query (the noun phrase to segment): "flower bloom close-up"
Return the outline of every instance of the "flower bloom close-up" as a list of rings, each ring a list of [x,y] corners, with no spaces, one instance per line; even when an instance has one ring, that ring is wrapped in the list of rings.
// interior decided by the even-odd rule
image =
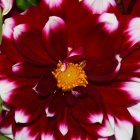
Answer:
[[[140,43],[140,17],[130,17],[125,15],[121,15],[115,0],[41,0],[36,7],[32,6],[22,13],[6,19],[3,24],[3,29],[0,59],[0,96],[3,101],[3,109],[0,120],[0,132],[10,138],[16,140],[113,140],[131,140],[133,132],[133,125],[140,125],[140,67],[140,51],[139,47]]]

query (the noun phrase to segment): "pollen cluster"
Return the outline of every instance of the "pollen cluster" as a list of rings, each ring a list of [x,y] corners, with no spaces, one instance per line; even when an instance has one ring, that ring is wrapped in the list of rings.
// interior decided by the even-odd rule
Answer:
[[[78,64],[71,63],[63,64],[60,60],[59,63],[58,62],[57,67],[52,73],[56,79],[57,81],[57,87],[62,89],[64,91],[72,90],[73,88],[78,86],[82,86],[86,87],[86,86],[88,83],[86,74],[84,70],[83,69],[82,65]]]

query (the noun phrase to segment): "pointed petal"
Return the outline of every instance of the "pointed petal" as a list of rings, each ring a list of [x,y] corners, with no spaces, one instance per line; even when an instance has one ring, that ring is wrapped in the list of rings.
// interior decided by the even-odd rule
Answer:
[[[50,0],[52,1],[48,0],[44,0],[44,2],[48,5],[50,9],[59,8],[63,1],[64,0]]]
[[[102,61],[96,64],[93,63],[93,65],[89,65],[88,67],[88,63],[87,61],[87,65],[85,69],[87,69],[86,72],[89,80],[91,80],[95,82],[105,82],[112,81],[116,76],[119,72],[121,67],[121,60],[122,60],[119,55],[116,55],[115,59],[114,57],[107,60],[100,60]],[[101,68],[105,67],[104,68],[104,69]]]
[[[136,120],[138,122],[140,122],[140,116],[139,118],[140,114],[140,103],[136,103],[138,104],[128,107],[127,109],[135,121]]]
[[[67,53],[67,39],[65,23],[63,19],[59,17],[55,16],[51,16],[46,24],[43,30],[43,37],[46,49],[50,55],[54,58],[55,58],[56,61],[61,60],[62,60],[66,57]]]
[[[62,135],[65,136],[68,132],[68,127],[66,123],[60,123],[59,125],[59,129]]]
[[[119,23],[119,21],[118,21],[116,16],[114,15],[116,14],[104,13],[103,14],[99,16],[99,22],[104,24],[103,27],[106,31],[110,33],[118,29]]]
[[[116,5],[116,4],[115,0],[83,0],[84,4],[95,14],[97,13],[98,14],[103,14],[101,13],[106,12],[110,10],[110,8],[115,9]]]
[[[123,140],[121,139],[126,140],[130,140],[132,138],[133,130],[133,126],[130,122],[119,120],[117,118],[117,122],[115,126],[115,138],[118,140]]]
[[[16,46],[20,53],[23,57],[27,58],[30,63],[34,63],[38,65],[54,64],[54,62],[49,55],[45,50],[43,47],[41,35],[41,33],[38,29],[34,29],[31,27],[30,27],[26,24],[20,24],[14,28],[14,32],[13,34],[14,40],[16,44]],[[35,41],[30,41],[33,40]]]
[[[29,63],[23,62],[18,62],[20,63],[16,63],[16,64],[12,66],[12,70],[14,73],[15,74],[20,77],[38,77],[43,75],[48,72],[50,72],[50,68],[46,67],[41,67],[33,65]]]

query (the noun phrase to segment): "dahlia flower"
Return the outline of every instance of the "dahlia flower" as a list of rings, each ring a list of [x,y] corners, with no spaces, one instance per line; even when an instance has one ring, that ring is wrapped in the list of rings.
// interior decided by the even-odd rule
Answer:
[[[3,40],[1,45],[0,64],[0,95],[4,103],[4,109],[0,125],[0,132],[10,137],[15,140],[94,140],[110,139],[125,140],[131,140],[133,129],[133,125],[140,124],[140,113],[139,108],[140,104],[139,61],[139,44],[140,40],[139,35],[139,30],[140,18],[118,17],[113,13],[108,13],[109,9],[105,6],[99,9],[99,13],[92,11],[98,11],[97,4],[91,6],[97,10],[91,10],[82,2],[74,0],[42,0],[37,7],[31,7],[21,14],[5,20],[3,28]],[[114,5],[115,11],[117,6]]]

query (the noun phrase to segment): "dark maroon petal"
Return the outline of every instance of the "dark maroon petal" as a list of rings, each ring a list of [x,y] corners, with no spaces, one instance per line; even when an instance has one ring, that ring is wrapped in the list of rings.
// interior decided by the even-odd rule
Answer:
[[[45,114],[42,114],[42,117],[41,115],[39,123],[40,133],[41,139],[43,140],[47,139],[45,140],[49,139],[53,139],[56,140],[55,137],[56,139],[55,135],[56,137],[56,120],[54,119],[47,118]]]
[[[34,89],[37,94],[41,96],[47,96],[55,91],[57,85],[56,81],[51,73],[50,74],[43,76],[38,82],[33,89]]]
[[[51,99],[48,101],[47,106],[49,112],[51,113],[55,113],[56,114],[61,111],[64,107],[65,103],[64,100],[64,96],[62,91],[57,91],[51,94]]]
[[[96,62],[97,63],[93,62],[93,65],[87,61],[87,64],[85,68],[87,76],[88,76],[88,80],[92,80],[94,82],[108,82],[113,80],[119,72],[120,71],[121,63],[121,59],[118,54],[117,56],[116,54],[116,58],[114,57],[108,58],[108,60],[104,60],[98,61],[98,58]]]
[[[7,136],[12,134],[12,126],[14,123],[14,111],[12,110],[10,111],[7,112],[7,111],[3,114],[5,114],[2,119],[1,121],[0,119],[0,133],[3,133],[4,135],[8,135]],[[1,112],[1,116],[2,114],[4,112]]]
[[[96,132],[96,136],[95,133],[96,131],[95,126],[93,130],[92,128],[92,135],[90,135],[88,130],[82,128],[82,124],[78,121],[74,119],[76,118],[70,117],[68,118],[69,126],[69,130],[68,134],[66,138],[69,139],[79,139],[80,138],[84,140],[84,139],[89,138],[89,139],[96,138],[97,134]],[[91,125],[87,125],[88,127]],[[91,137],[92,136],[94,137]]]
[[[77,98],[83,98],[87,96],[88,95],[87,92],[87,88],[86,87],[79,86],[75,87],[72,91],[72,95]]]
[[[76,97],[73,95],[71,91],[66,93],[65,92],[65,96],[64,94],[66,104],[70,107],[75,105],[77,101]]]
[[[14,62],[23,61],[23,58],[16,49],[12,39],[5,37],[3,37],[3,40],[1,46],[2,51],[7,57],[10,61],[16,63]]]
[[[11,75],[11,69],[12,63],[6,58],[8,57],[3,56],[5,55],[0,55],[0,78],[9,77],[7,76]]]
[[[103,86],[104,85],[99,85],[95,87],[98,92],[99,92],[102,97],[103,101],[104,99],[105,104],[115,106],[129,106],[136,103],[140,100],[139,83],[135,82],[113,82],[115,83],[105,85]]]
[[[114,107],[110,107],[111,115],[115,117],[116,115],[118,119],[127,121],[131,121],[132,123],[132,118],[129,112],[126,108],[127,107],[116,107],[118,108]]]
[[[44,47],[43,49],[43,44],[41,36],[41,31],[38,30],[28,26],[27,24],[21,24],[17,26],[14,29],[13,37],[14,37],[15,44],[21,55],[31,63],[39,65],[54,64],[56,63],[51,59],[51,58],[47,52],[46,53]]]
[[[40,140],[40,131],[37,130],[40,130],[39,119],[34,123],[26,126],[25,125],[19,124],[18,123],[13,126],[14,140],[29,139]]]
[[[72,112],[75,119],[76,117],[77,121],[80,121],[80,123],[92,124],[97,123],[102,123],[103,117],[103,113],[101,108],[101,104],[100,106],[96,101],[96,100],[91,99],[91,97],[86,97],[84,98],[79,100],[75,107],[72,110]]]
[[[42,113],[43,110],[44,112],[45,102],[45,101],[38,98],[33,100],[31,100],[33,101],[28,104],[26,102],[26,105],[22,106],[17,106],[19,107],[15,108],[15,119],[16,123],[29,123],[34,121],[39,118],[39,117]]]
[[[12,70],[14,73],[15,74],[18,76],[23,77],[38,77],[44,75],[46,73],[50,73],[52,69],[51,67],[53,66],[45,67],[41,67],[33,65],[29,63],[24,62],[20,62],[12,66]]]
[[[53,58],[58,61],[59,60],[61,60],[65,58],[67,54],[67,41],[66,26],[64,20],[59,17],[55,16],[51,16],[53,17],[49,17],[49,19],[43,29],[43,36],[44,44],[46,49]]]
[[[138,51],[134,51],[131,55],[129,55],[125,58],[123,59],[120,72],[116,79],[116,81],[121,81],[119,82],[126,81],[134,81],[139,82],[140,75],[140,71],[139,70],[140,65],[139,61],[140,63],[140,58],[139,56],[140,50],[136,50]]]
[[[36,98],[37,98],[37,96],[33,91],[32,89],[35,84],[37,81],[37,79],[33,78],[35,79],[18,79],[14,77],[8,77],[8,79],[7,79],[2,80],[1,78],[0,87],[0,95],[4,102],[5,102],[9,105],[15,107],[22,106],[20,105],[24,106],[26,103],[30,102]],[[28,97],[28,101],[24,99],[27,97]]]
[[[68,120],[70,113],[69,115],[68,108],[64,106],[62,108],[61,106],[61,111],[60,109],[58,113],[57,120],[58,130],[60,131],[61,135],[65,136],[65,134],[66,136],[69,131],[69,124]]]
[[[77,30],[79,39],[81,40],[80,44],[84,47],[84,52],[86,60],[87,59],[107,59],[114,56],[117,52],[118,46],[120,46],[120,40],[119,42],[116,38],[117,35],[118,37],[118,32],[116,31],[113,33],[106,32],[103,28],[104,24],[99,21],[99,15],[88,15],[85,20],[83,20],[82,24],[80,24]],[[109,40],[111,41],[108,41]]]
[[[102,123],[102,124],[97,123],[93,125],[89,125],[81,124],[81,128],[89,134],[92,138],[97,137],[99,137],[96,139],[100,138],[105,139],[107,138],[107,140],[109,140],[109,137],[113,135],[115,133],[112,131],[112,127],[109,121],[104,116],[104,119]],[[109,131],[106,131],[107,130]]]

